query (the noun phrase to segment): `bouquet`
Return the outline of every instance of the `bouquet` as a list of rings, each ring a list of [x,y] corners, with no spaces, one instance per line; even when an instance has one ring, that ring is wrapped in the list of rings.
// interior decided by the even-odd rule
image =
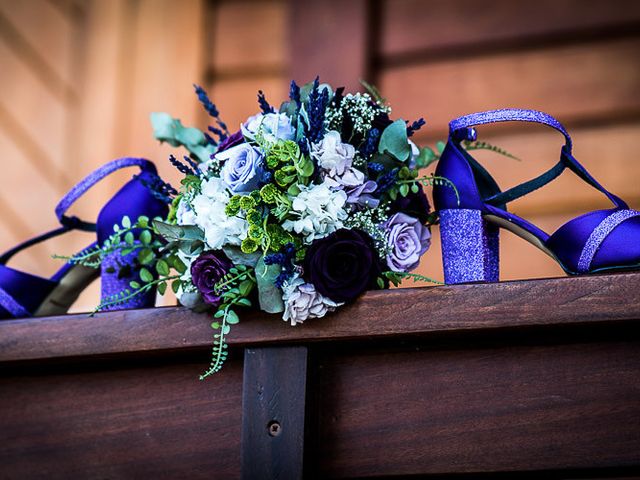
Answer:
[[[405,279],[432,280],[412,272],[430,245],[430,226],[436,222],[423,188],[448,179],[420,175],[419,171],[438,159],[443,143],[436,149],[417,147],[409,138],[426,123],[423,119],[411,122],[390,119],[391,109],[375,89],[365,84],[368,93],[345,93],[343,88],[334,89],[316,80],[301,87],[292,81],[289,98],[276,111],[261,91],[257,94],[260,112],[248,118],[237,131],[231,133],[201,86],[194,86],[199,99],[213,121],[206,132],[186,126],[166,113],[154,113],[151,117],[156,139],[187,150],[182,161],[170,156],[170,161],[183,175],[179,191],[161,181],[149,187],[172,206],[166,219],[124,219],[104,246],[93,254],[101,258],[118,248],[125,256],[137,251],[140,279],[130,283],[129,288],[103,302],[97,309],[109,308],[156,287],[162,295],[170,285],[182,305],[198,311],[212,311],[215,332],[212,364],[200,379],[218,371],[227,357],[225,337],[238,321],[240,308],[258,307],[264,312],[281,314],[283,320],[294,325],[325,316],[370,289],[384,289]]]

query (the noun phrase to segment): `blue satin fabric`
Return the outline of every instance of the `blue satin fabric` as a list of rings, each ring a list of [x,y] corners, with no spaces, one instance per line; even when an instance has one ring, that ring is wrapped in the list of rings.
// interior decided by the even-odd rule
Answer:
[[[485,215],[489,214],[497,216],[517,225],[537,237],[556,257],[567,272],[573,274],[579,273],[578,262],[582,252],[591,234],[598,225],[614,212],[628,208],[627,203],[601,186],[571,154],[571,139],[562,125],[547,114],[528,110],[506,109],[467,115],[451,122],[449,140],[438,163],[435,174],[451,180],[456,187],[458,194],[451,188],[445,185],[434,186],[434,203],[437,210],[464,209],[479,210]],[[488,172],[471,157],[461,145],[461,141],[468,138],[472,126],[502,121],[522,121],[542,123],[553,127],[565,136],[566,142],[561,151],[561,164],[572,171],[590,185],[600,191],[610,199],[615,208],[587,213],[564,224],[551,236],[526,220],[508,212],[505,205],[490,205],[487,200],[502,193],[498,185]],[[589,268],[589,272],[611,269],[640,268],[640,218],[634,217],[625,220],[614,228],[599,244]],[[515,199],[525,194],[549,181],[551,175],[537,184],[528,182],[512,189]]]

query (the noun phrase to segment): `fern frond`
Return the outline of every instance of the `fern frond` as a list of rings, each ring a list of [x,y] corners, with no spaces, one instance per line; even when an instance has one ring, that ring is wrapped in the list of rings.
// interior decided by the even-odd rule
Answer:
[[[499,154],[512,159],[520,161],[521,159],[500,147],[484,142],[477,141],[473,142],[469,141],[464,141],[464,148],[469,151],[476,150],[488,150]]]

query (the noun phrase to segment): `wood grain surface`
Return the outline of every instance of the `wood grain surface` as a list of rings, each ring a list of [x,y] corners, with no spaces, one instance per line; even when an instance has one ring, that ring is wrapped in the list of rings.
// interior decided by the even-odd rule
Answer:
[[[554,279],[402,289],[366,293],[361,299],[320,320],[310,321],[293,329],[278,316],[255,313],[242,314],[242,323],[235,325],[227,339],[228,343],[235,346],[362,339],[395,336],[417,336],[441,332],[580,324],[610,323],[640,320],[640,273],[601,275]],[[84,314],[41,319],[35,318],[0,322],[0,362],[16,361],[208,347],[213,341],[209,318],[180,307],[158,309],[122,311],[88,317]]]

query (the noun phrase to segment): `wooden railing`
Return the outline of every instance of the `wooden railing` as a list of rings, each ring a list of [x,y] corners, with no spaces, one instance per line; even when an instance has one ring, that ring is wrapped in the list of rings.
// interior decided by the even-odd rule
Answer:
[[[357,302],[324,319],[312,320],[294,329],[275,316],[246,314],[230,333],[231,356],[221,373],[201,383],[196,378],[208,363],[212,333],[207,316],[173,308],[4,321],[0,323],[0,478],[138,478],[144,475],[159,478],[359,478],[458,474],[507,476],[517,472],[556,478],[583,476],[615,477],[640,474],[640,310],[640,273],[370,292]]]

